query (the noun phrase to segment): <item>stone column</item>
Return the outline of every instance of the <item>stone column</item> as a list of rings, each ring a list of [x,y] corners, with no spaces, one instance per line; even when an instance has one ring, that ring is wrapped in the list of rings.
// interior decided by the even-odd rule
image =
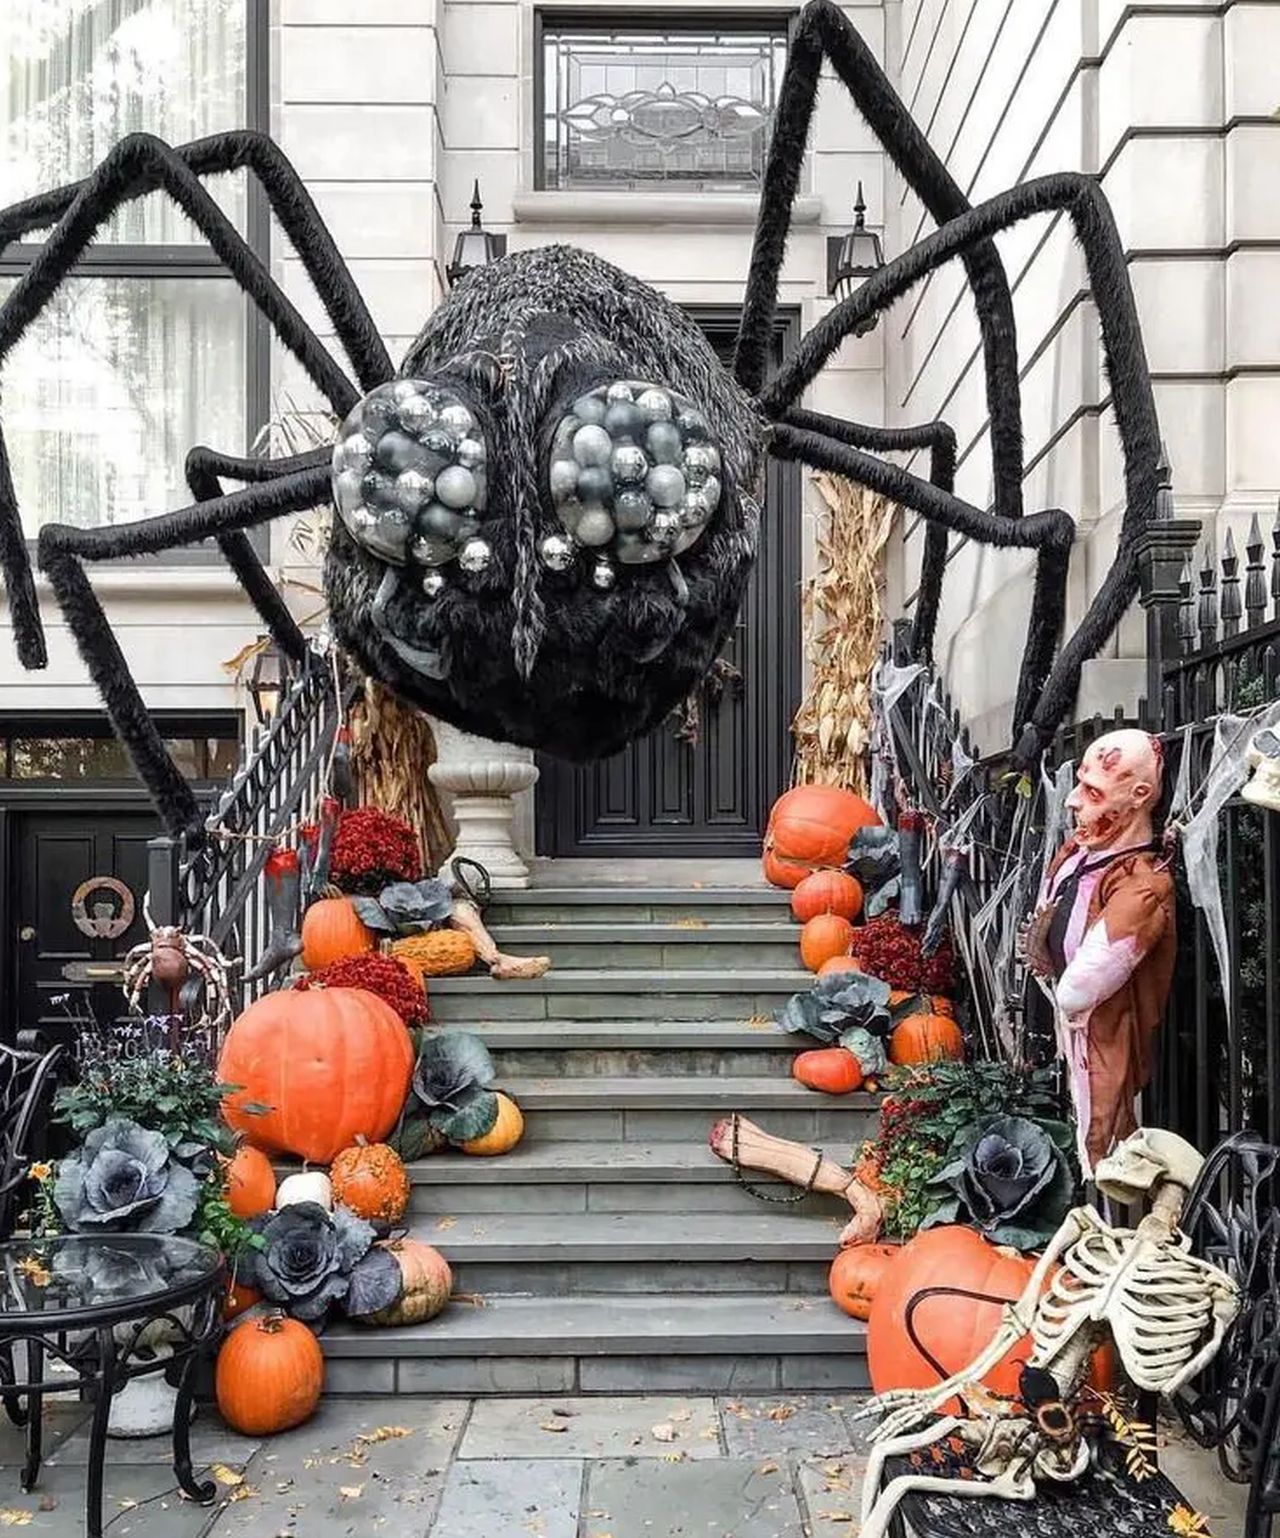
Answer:
[[[455,851],[441,872],[447,874],[454,858],[463,857],[477,861],[489,872],[494,888],[523,888],[529,885],[529,871],[514,844],[512,826],[515,795],[532,787],[540,775],[531,750],[476,737],[440,721],[433,721],[438,756],[427,772],[433,785],[450,795],[458,833]]]

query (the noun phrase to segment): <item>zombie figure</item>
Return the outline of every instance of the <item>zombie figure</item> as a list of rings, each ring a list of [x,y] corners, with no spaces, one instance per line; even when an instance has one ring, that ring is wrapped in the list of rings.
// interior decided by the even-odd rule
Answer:
[[[1026,939],[1027,960],[1033,971],[1052,981],[1060,1048],[1065,1060],[1079,1131],[1081,1161],[1086,1173],[1136,1127],[1135,1098],[1150,1079],[1155,1038],[1170,987],[1176,948],[1173,880],[1153,833],[1152,817],[1161,789],[1162,753],[1159,741],[1140,730],[1120,730],[1102,736],[1086,751],[1066,805],[1074,814],[1074,830],[1049,867]]]

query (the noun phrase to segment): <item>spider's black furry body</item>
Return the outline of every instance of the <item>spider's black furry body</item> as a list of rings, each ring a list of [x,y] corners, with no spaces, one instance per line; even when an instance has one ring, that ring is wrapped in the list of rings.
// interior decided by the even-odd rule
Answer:
[[[0,364],[34,321],[118,204],[160,187],[183,208],[340,418],[394,378],[446,388],[470,407],[489,449],[481,561],[453,563],[443,581],[417,566],[365,537],[372,513],[339,505],[325,576],[335,634],[364,667],[406,698],[467,729],[577,758],[608,755],[659,721],[706,673],[734,620],[755,551],[764,452],[853,477],[928,520],[914,633],[917,654],[929,655],[951,531],[985,544],[1036,550],[1036,581],[1014,711],[1018,761],[1028,766],[1072,706],[1083,662],[1099,652],[1137,591],[1135,537],[1155,513],[1160,445],[1153,393],[1120,240],[1097,182],[1076,174],[1040,178],[971,208],[842,11],[830,0],[810,0],[798,20],[776,110],[733,373],[722,367],[692,321],[658,293],[588,254],[559,247],[517,254],[466,276],[434,315],[395,372],[356,286],[301,181],[273,143],[254,133],[223,134],[175,149],[143,134],[124,139],[86,180],[0,211],[0,249],[35,229],[52,229],[38,256],[0,308]],[[1125,461],[1127,503],[1116,560],[1077,631],[1057,654],[1074,522],[1061,509],[1023,514],[1019,376],[1012,302],[993,236],[1029,216],[1066,214],[1085,253]],[[38,561],[113,721],[169,827],[200,838],[196,801],[167,753],[88,579],[84,562],[159,553],[212,536],[282,648],[300,657],[305,642],[245,535],[253,526],[330,502],[329,452],[253,461],[196,447],[187,462],[194,505],[126,526],[43,528]],[[561,570],[541,542],[559,527],[547,477],[553,432],[582,395],[625,380],[649,381],[692,405],[719,455],[722,488],[702,532],[673,559],[653,555],[595,583],[582,560]],[[834,307],[767,384],[764,365],[789,225],[823,60],[827,60],[939,228]],[[978,508],[955,497],[956,436],[944,421],[888,430],[800,410],[799,397],[838,345],[950,259],[964,264],[981,328],[992,451],[992,508]],[[202,177],[243,166],[258,180],[313,283],[358,382],[353,384],[204,189]],[[19,655],[27,668],[45,665],[44,634],[2,435],[0,439],[0,552]],[[928,449],[928,481],[877,455]]]

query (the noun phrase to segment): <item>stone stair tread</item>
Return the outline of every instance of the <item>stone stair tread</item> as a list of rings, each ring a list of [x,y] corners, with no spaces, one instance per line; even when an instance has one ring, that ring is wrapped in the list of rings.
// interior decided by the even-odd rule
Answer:
[[[787,1078],[747,1076],[605,1077],[557,1078],[504,1076],[501,1086],[526,1112],[544,1109],[621,1109],[697,1107],[731,1110],[736,1108],[837,1109],[865,1112],[879,1107],[879,1097],[862,1091],[838,1096],[823,1095]]]
[[[866,1326],[843,1315],[825,1296],[758,1294],[701,1296],[685,1294],[593,1295],[560,1298],[487,1296],[483,1308],[457,1301],[433,1320],[420,1325],[374,1329],[348,1324],[332,1326],[320,1339],[329,1357],[426,1356],[648,1355],[658,1349],[666,1355],[767,1354],[774,1352],[863,1354]]]
[[[705,903],[714,905],[751,901],[786,907],[790,901],[791,892],[765,883],[717,883],[704,886],[593,885],[575,884],[568,885],[536,884],[524,889],[496,889],[493,895],[494,905],[541,906],[551,902],[569,905],[632,905],[643,904],[697,906]]]
[[[494,1185],[562,1182],[618,1183],[647,1183],[665,1180],[703,1183],[735,1180],[731,1167],[711,1153],[704,1140],[693,1143],[566,1142],[542,1144],[526,1141],[499,1159],[481,1159],[456,1151],[447,1151],[406,1165],[412,1184],[454,1186],[461,1183]],[[848,1162],[849,1148],[834,1145],[822,1151],[837,1162]],[[753,1182],[768,1183],[771,1177],[755,1174]]]
[[[735,966],[722,972],[706,969],[669,969],[661,967],[615,969],[593,968],[555,969],[539,978],[498,981],[486,975],[429,978],[428,994],[492,994],[496,989],[504,993],[525,994],[633,992],[640,989],[660,994],[726,992],[739,994],[757,991],[796,991],[812,985],[813,974],[802,969],[771,968],[755,970]]]
[[[457,1267],[480,1262],[659,1261],[827,1261],[836,1253],[838,1234],[848,1219],[787,1210],[744,1213],[572,1213],[568,1214],[472,1213],[410,1216],[410,1235],[438,1248]],[[518,1269],[511,1271],[512,1293],[520,1293]]]
[[[771,1018],[682,1021],[651,1020],[643,1017],[629,1020],[557,1020],[517,1018],[475,1022],[465,1028],[482,1037],[491,1049],[504,1050],[534,1049],[686,1049],[737,1050],[745,1049],[803,1050],[814,1043],[811,1038],[783,1032]]]
[[[517,941],[526,946],[540,942],[615,943],[642,940],[654,943],[713,942],[735,942],[745,944],[778,940],[799,942],[800,926],[788,920],[744,922],[670,922],[628,921],[609,923],[583,923],[570,920],[560,924],[542,922],[493,924],[492,932],[499,941]]]

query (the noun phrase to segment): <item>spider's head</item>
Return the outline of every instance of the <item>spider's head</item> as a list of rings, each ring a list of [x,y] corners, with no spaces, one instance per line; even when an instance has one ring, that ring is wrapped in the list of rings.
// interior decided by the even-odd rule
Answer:
[[[763,441],[759,417],[692,320],[662,296],[583,252],[546,248],[516,255],[468,277],[452,292],[403,361],[403,377],[373,389],[343,422],[333,454],[334,494],[340,517],[326,574],[338,636],[375,675],[412,701],[466,729],[573,757],[605,756],[659,721],[698,684],[732,625],[754,554]]]

